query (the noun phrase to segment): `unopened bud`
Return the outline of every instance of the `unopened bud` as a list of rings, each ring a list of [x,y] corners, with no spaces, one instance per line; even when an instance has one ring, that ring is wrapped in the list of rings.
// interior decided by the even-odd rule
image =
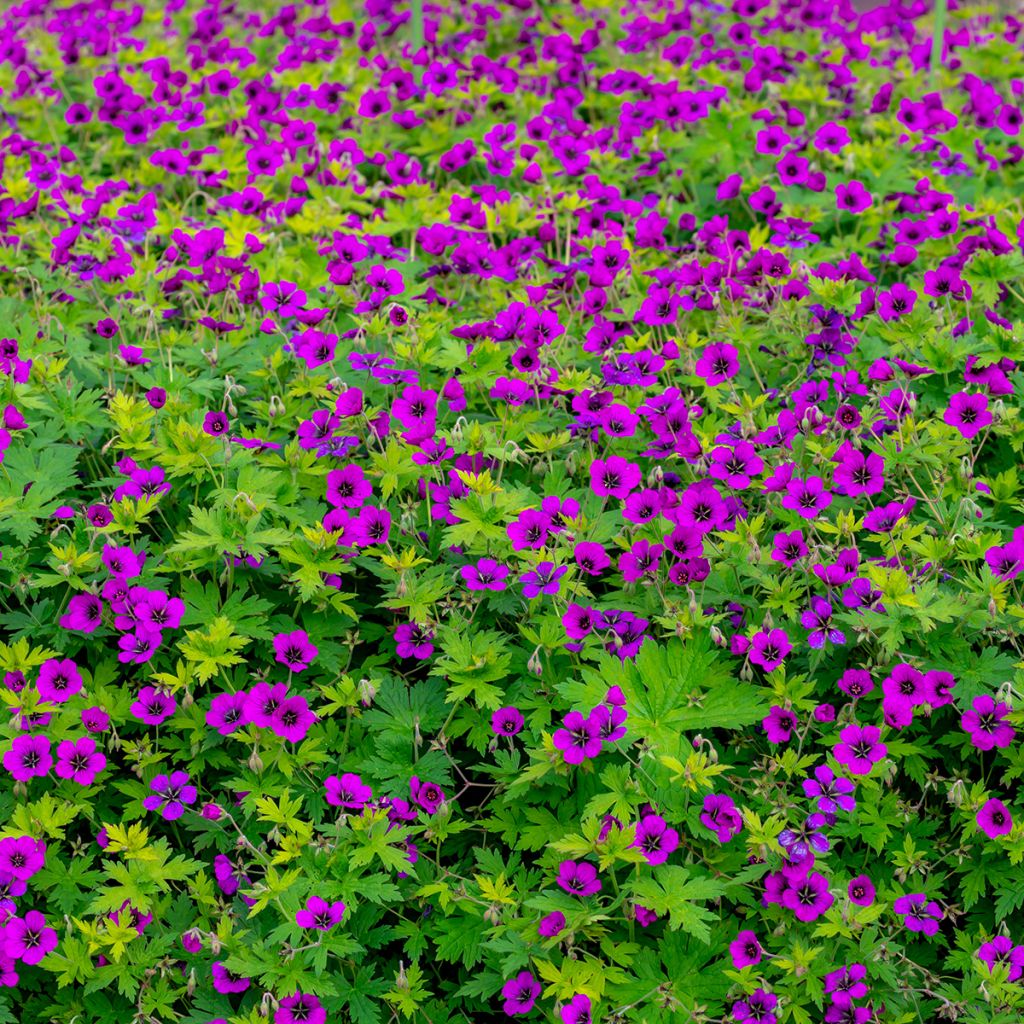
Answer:
[[[264,767],[264,763],[260,757],[257,750],[254,749],[247,762],[249,769],[257,774],[261,773]]]

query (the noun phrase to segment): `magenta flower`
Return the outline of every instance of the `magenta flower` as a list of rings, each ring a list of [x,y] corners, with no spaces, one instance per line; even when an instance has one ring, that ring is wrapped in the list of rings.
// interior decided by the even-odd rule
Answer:
[[[262,682],[254,685],[246,696],[245,711],[245,716],[248,721],[262,728],[270,728],[272,724],[274,713],[287,696],[287,683],[272,684],[267,682]]]
[[[581,993],[574,995],[570,1001],[562,1007],[560,1013],[562,1020],[562,1024],[592,1024],[591,1009],[591,999],[586,995]]]
[[[991,798],[978,810],[976,821],[979,828],[988,838],[993,839],[1009,834],[1013,828],[1013,822],[1009,809],[999,799]]]
[[[515,736],[524,728],[524,717],[516,707],[503,707],[494,712],[491,720],[492,730],[496,736]]]
[[[648,864],[653,865],[664,863],[679,844],[679,836],[677,831],[669,827],[663,818],[654,814],[649,814],[642,817],[636,829],[636,837],[631,846],[641,849]]]
[[[951,396],[950,403],[943,416],[943,421],[958,430],[965,439],[971,440],[985,427],[993,423],[993,415],[988,410],[988,397],[982,393],[971,394],[966,392],[958,392]]]
[[[737,349],[729,343],[714,343],[707,346],[703,351],[695,366],[695,372],[709,387],[715,387],[736,376],[739,371],[739,365]]]
[[[743,826],[742,818],[731,797],[725,795],[710,793],[705,796],[700,821],[706,828],[715,833],[716,837],[721,844],[727,843],[741,833]]]
[[[804,480],[796,478],[789,481],[782,499],[782,507],[798,513],[804,519],[813,519],[832,503],[833,495],[825,488],[824,481],[818,476],[811,476]]]
[[[135,717],[148,724],[159,725],[174,714],[177,707],[176,699],[172,695],[151,686],[146,686],[140,691],[136,700],[131,706],[130,710]]]
[[[810,799],[815,799],[818,812],[834,815],[839,810],[850,812],[856,808],[856,801],[853,795],[856,787],[852,781],[842,776],[838,776],[826,765],[819,765],[813,771],[814,778],[803,780],[802,787],[806,796]]]
[[[890,290],[881,292],[877,298],[877,311],[879,316],[886,321],[896,320],[908,314],[913,310],[917,297],[916,293],[901,282],[897,282]]]
[[[60,626],[65,629],[88,633],[92,633],[101,625],[103,606],[103,602],[98,596],[91,594],[76,594],[69,599],[67,610],[60,620]]]
[[[857,215],[872,206],[872,196],[860,181],[852,180],[847,183],[841,183],[835,186],[836,205],[839,210],[844,210]]]
[[[70,779],[83,786],[90,785],[98,774],[104,770],[107,760],[104,754],[98,751],[96,742],[90,737],[83,737],[76,740],[66,740],[59,743],[56,749],[57,760],[54,772],[59,778]]]
[[[985,751],[1010,746],[1016,734],[1014,727],[1004,719],[1010,712],[1009,706],[1001,702],[997,702],[989,695],[978,695],[972,703],[972,708],[961,715],[961,727],[969,733],[972,745],[978,750]]]
[[[223,994],[234,994],[244,992],[251,986],[251,979],[231,972],[221,961],[217,961],[212,964],[211,970],[214,990]]]
[[[994,970],[998,966],[1005,966],[1008,970],[1007,981],[1012,982],[1017,981],[1024,973],[1024,945],[1014,945],[1011,939],[1005,936],[996,936],[992,941],[982,944],[977,953],[979,959],[987,965],[990,971]]]
[[[50,752],[51,742],[49,738],[41,735],[36,736],[20,735],[13,740],[11,749],[3,755],[3,765],[16,781],[26,782],[33,778],[46,776],[54,763]]]
[[[277,663],[283,664],[294,672],[303,672],[317,656],[319,651],[311,642],[306,632],[301,630],[296,630],[289,633],[278,634],[274,637],[273,642]]]
[[[274,1016],[274,1024],[326,1024],[327,1018],[327,1013],[316,996],[296,991],[294,995],[281,999],[277,1010]]]
[[[0,873],[25,882],[45,866],[46,843],[28,836],[6,837],[0,840]]]
[[[372,485],[365,477],[363,468],[356,464],[351,464],[340,469],[332,470],[327,474],[327,484],[326,497],[329,504],[336,508],[358,508],[372,495]]]
[[[189,776],[185,771],[177,770],[169,774],[158,774],[150,783],[152,794],[144,798],[143,807],[150,811],[159,810],[165,820],[176,820],[182,816],[186,806],[195,803],[197,796],[197,789],[189,783]]]
[[[214,696],[205,720],[208,727],[214,729],[222,735],[229,735],[247,722],[246,713],[248,702],[248,694],[243,691],[232,693],[225,693]]]
[[[421,781],[415,774],[410,780],[410,797],[412,802],[430,814],[436,813],[445,801],[445,795],[442,789],[435,783]]]
[[[793,881],[782,894],[781,904],[793,911],[798,920],[807,922],[815,920],[827,911],[835,901],[829,890],[828,879],[820,873],[812,872],[801,879]]]
[[[339,777],[335,775],[328,776],[325,782],[327,804],[359,811],[372,799],[372,791],[370,786],[364,783],[359,775],[352,773],[345,773]]]
[[[474,565],[463,565],[459,571],[469,591],[480,591],[484,590],[501,591],[506,589],[506,580],[510,572],[509,568],[490,558],[482,558]]]
[[[748,966],[754,966],[760,963],[762,956],[762,948],[754,932],[750,930],[741,930],[734,941],[729,946],[729,951],[734,967],[738,970]]]
[[[216,437],[225,434],[229,430],[230,424],[227,416],[224,412],[216,411],[206,412],[202,426],[203,432],[210,436]]]
[[[286,698],[280,702],[271,717],[270,727],[274,734],[292,743],[300,743],[308,733],[309,729],[317,720],[315,713],[310,709],[304,696],[295,695]]]
[[[539,549],[545,546],[552,523],[549,516],[542,511],[532,510],[524,510],[516,520],[508,525],[507,534],[513,545],[514,551],[520,551],[526,549]]]
[[[851,902],[863,906],[867,906],[873,903],[876,892],[875,887],[867,875],[862,874],[853,878],[848,885],[848,896]]]
[[[541,937],[546,938],[550,938],[559,935],[566,925],[566,919],[564,914],[559,911],[555,911],[542,918],[538,925],[538,932]]]
[[[571,711],[563,717],[562,727],[555,731],[552,738],[555,748],[562,751],[565,762],[574,765],[581,764],[585,759],[595,757],[600,753],[602,746],[599,724],[592,716],[584,717],[580,711]]]
[[[774,704],[770,709],[769,715],[762,720],[762,726],[765,730],[768,741],[773,744],[786,743],[791,738],[792,732],[798,725],[797,717],[793,712]]]
[[[782,664],[785,658],[792,651],[792,646],[787,635],[783,629],[774,628],[769,631],[760,631],[752,638],[748,654],[749,659],[752,663],[760,666],[767,672],[771,672]]]
[[[732,1019],[740,1024],[747,1022],[751,1024],[776,1024],[777,1017],[773,1011],[778,1001],[777,996],[761,988],[757,988],[752,994],[732,1005]]]
[[[559,864],[557,883],[562,889],[571,894],[582,896],[589,896],[601,891],[602,885],[595,867],[587,862],[564,861]]]
[[[322,898],[314,895],[308,898],[304,908],[296,912],[296,922],[300,928],[327,931],[340,922],[346,908],[344,902],[338,901],[330,904]]]
[[[504,1000],[503,1009],[506,1015],[511,1016],[530,1013],[542,989],[540,984],[529,971],[522,971],[515,977],[505,982],[501,994]]]
[[[783,532],[775,534],[773,541],[773,549],[771,553],[771,559],[784,563],[787,567],[791,567],[808,554],[808,549],[801,531],[797,530],[788,533]]]
[[[83,688],[82,678],[74,661],[70,659],[49,659],[40,666],[36,683],[41,700],[50,703],[64,703]]]
[[[611,456],[606,460],[595,460],[590,467],[590,479],[592,492],[599,496],[609,496],[624,500],[641,482],[642,474],[639,466],[620,456]]]
[[[840,742],[833,748],[833,753],[837,760],[848,768],[850,772],[856,775],[864,775],[870,773],[875,763],[885,758],[888,751],[886,745],[880,741],[881,730],[874,726],[862,727],[852,723],[840,732]]]
[[[47,926],[44,914],[33,910],[28,912],[22,917],[14,917],[5,922],[2,934],[4,953],[7,957],[31,965],[37,964],[50,952],[55,949],[58,943],[57,934],[54,929]]]
[[[433,641],[434,634],[432,630],[415,622],[398,625],[395,630],[396,651],[399,657],[421,660],[429,659],[434,650]]]
[[[927,936],[935,935],[938,931],[939,922],[943,917],[943,913],[937,902],[928,899],[927,895],[923,893],[916,893],[898,897],[893,904],[894,913],[904,918],[903,923],[907,930]]]

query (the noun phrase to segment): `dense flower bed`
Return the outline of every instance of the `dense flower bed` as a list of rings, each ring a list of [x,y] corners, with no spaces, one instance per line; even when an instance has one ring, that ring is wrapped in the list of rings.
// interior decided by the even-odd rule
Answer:
[[[979,5],[853,7],[821,0],[486,3],[128,3],[25,0],[0,17],[0,471],[0,694],[9,712],[0,742],[0,1024],[352,1024],[478,1022],[522,1015],[568,1024],[1019,1022],[1024,1009],[1022,655],[1021,340],[1024,269],[1023,24]]]

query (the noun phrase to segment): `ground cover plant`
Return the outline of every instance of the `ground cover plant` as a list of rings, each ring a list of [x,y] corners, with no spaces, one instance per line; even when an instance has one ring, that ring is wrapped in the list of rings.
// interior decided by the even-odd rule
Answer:
[[[0,15],[0,699],[0,1024],[365,1024],[545,1020],[570,1024],[1019,1022],[1024,1011],[1024,806],[1021,457],[1024,23],[992,7],[912,3],[858,11],[844,2],[519,0],[507,4],[26,2]]]

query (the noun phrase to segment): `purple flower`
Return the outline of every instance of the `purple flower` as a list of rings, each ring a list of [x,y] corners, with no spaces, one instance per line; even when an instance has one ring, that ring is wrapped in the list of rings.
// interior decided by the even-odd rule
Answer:
[[[766,672],[771,672],[782,664],[785,658],[792,651],[792,646],[787,635],[783,629],[774,628],[769,631],[760,631],[753,636],[748,653],[749,660],[754,664],[761,666]]]
[[[994,970],[998,965],[1008,967],[1008,982],[1018,981],[1024,973],[1024,945],[1014,945],[1011,939],[1005,936],[997,936],[992,941],[982,944],[977,953],[979,959],[987,965],[990,970]]]
[[[82,678],[74,661],[70,659],[49,659],[40,666],[36,682],[36,686],[42,701],[50,703],[64,703],[83,688]]]
[[[132,715],[144,722],[153,725],[159,725],[174,714],[177,707],[176,699],[172,695],[151,686],[146,686],[140,691],[136,700],[130,707]]]
[[[762,721],[762,726],[765,730],[768,741],[773,744],[787,743],[791,737],[792,732],[798,725],[797,717],[793,712],[778,705],[772,705],[769,714]]]
[[[359,775],[352,773],[345,773],[340,776],[329,775],[325,781],[326,799],[329,805],[360,811],[372,798],[372,788],[364,783]]]
[[[13,917],[4,923],[2,936],[4,955],[12,959],[30,965],[38,964],[46,955],[57,947],[58,941],[56,930],[47,926],[44,914],[33,910],[28,912],[22,917]]]
[[[595,867],[587,862],[564,861],[559,864],[557,883],[562,889],[571,894],[582,896],[589,896],[601,891],[602,885]]]
[[[707,346],[703,351],[695,366],[695,372],[710,387],[714,387],[736,376],[739,371],[739,365],[737,349],[729,343],[714,343]]]
[[[831,621],[833,609],[831,603],[822,597],[816,595],[811,597],[811,607],[801,613],[801,625],[810,631],[807,640],[809,646],[815,649],[820,649],[828,642],[839,645],[845,644],[845,633],[831,626]]]
[[[251,982],[249,978],[238,975],[226,968],[222,962],[218,961],[212,964],[211,971],[213,979],[213,986],[216,991],[225,994],[241,993],[249,989]]]
[[[223,693],[212,698],[210,710],[206,713],[206,725],[214,729],[222,735],[228,735],[247,722],[248,695],[244,690],[233,693]]]
[[[277,663],[283,664],[294,672],[303,672],[318,655],[318,649],[311,643],[306,631],[297,630],[289,633],[278,634],[274,637],[273,642]]]
[[[959,392],[951,395],[950,404],[943,416],[943,421],[958,430],[962,437],[969,440],[974,438],[982,429],[993,422],[993,415],[988,410],[988,397],[982,393],[972,394],[965,392]]]
[[[750,1022],[750,1024],[776,1024],[777,1018],[773,1011],[777,1004],[777,996],[759,987],[750,995],[734,1004],[732,1008],[732,1017],[735,1022]]]
[[[842,776],[836,776],[828,765],[820,765],[814,769],[814,779],[804,779],[802,786],[805,794],[808,798],[817,800],[817,809],[824,814],[834,814],[838,809],[849,812],[856,808],[856,802],[852,794],[855,789],[854,783]]]
[[[83,737],[76,740],[66,740],[59,743],[56,749],[57,760],[54,773],[59,777],[72,780],[83,786],[90,785],[95,779],[96,775],[103,771],[107,762],[105,755],[97,750],[97,743],[90,737]]]
[[[519,579],[523,586],[523,596],[528,599],[533,599],[543,594],[553,595],[558,593],[560,588],[560,580],[569,569],[565,566],[556,566],[552,561],[545,561],[538,564],[535,569],[522,574]]]
[[[396,652],[400,658],[415,658],[419,660],[427,660],[433,654],[434,648],[432,641],[434,636],[433,631],[415,622],[398,625],[395,630]]]
[[[17,880],[27,881],[45,865],[46,843],[28,836],[20,837],[5,837],[0,840],[0,873]]]
[[[771,558],[784,564],[788,567],[792,567],[802,558],[809,553],[801,530],[796,530],[789,533],[777,533],[774,537]]]
[[[216,437],[227,433],[230,427],[230,424],[227,416],[224,412],[216,411],[206,412],[202,426],[203,432],[210,436]]]
[[[65,614],[60,620],[60,626],[65,629],[89,633],[93,633],[101,624],[103,608],[103,602],[98,596],[91,594],[79,594],[71,597]]]
[[[331,470],[327,475],[326,499],[333,508],[358,508],[372,495],[372,485],[365,477],[363,468],[356,464],[351,464],[340,469]]]
[[[280,1000],[279,1006],[274,1016],[274,1024],[326,1024],[328,1014],[316,996],[296,991],[293,995]]]
[[[490,558],[482,558],[474,565],[463,565],[459,571],[467,587],[471,591],[489,590],[494,591],[502,591],[506,589],[505,581],[510,572],[509,568]]]
[[[317,720],[315,713],[310,709],[305,698],[299,695],[293,695],[280,702],[271,717],[270,727],[275,735],[293,743],[299,743],[304,739],[313,723]]]
[[[653,865],[664,863],[679,844],[679,833],[668,826],[664,819],[654,813],[643,816],[636,828],[636,837],[631,846],[638,848],[643,852],[648,864]]]
[[[437,784],[429,782],[422,782],[415,774],[410,781],[410,794],[412,802],[430,814],[436,813],[445,801],[445,795],[443,791]]]
[[[991,798],[978,810],[976,821],[979,828],[988,838],[993,839],[1009,834],[1013,828],[1013,821],[1009,810],[999,799]]]
[[[496,736],[515,736],[524,728],[524,717],[516,707],[503,707],[494,712],[491,720],[492,730]]]
[[[873,903],[875,896],[875,887],[867,875],[861,874],[851,880],[848,887],[848,896],[852,903],[862,906],[867,906]]]
[[[3,755],[3,765],[16,781],[26,782],[33,778],[46,776],[54,763],[50,752],[51,742],[49,738],[41,735],[36,736],[20,735],[13,740],[11,749]]]
[[[545,546],[552,523],[549,516],[538,510],[524,510],[516,520],[508,525],[507,534],[513,545],[515,551],[527,549],[539,549]]]
[[[562,1024],[592,1024],[591,1009],[591,1000],[586,994],[575,994],[570,1001],[561,1008]]]
[[[880,741],[881,730],[875,726],[862,727],[852,723],[840,732],[840,741],[834,748],[833,753],[837,760],[848,768],[854,775],[867,775],[876,763],[886,757],[888,751],[885,744]]]
[[[555,731],[552,738],[555,748],[562,751],[566,763],[576,765],[581,764],[584,759],[596,757],[600,753],[602,746],[599,723],[591,717],[584,718],[580,711],[571,711],[563,718],[562,727]]]
[[[869,208],[873,204],[871,195],[860,181],[852,180],[850,182],[837,184],[835,188],[836,205],[839,210],[844,210],[854,214],[858,214]]]
[[[813,519],[832,503],[832,494],[825,488],[823,480],[818,476],[811,476],[804,480],[793,478],[786,486],[786,492],[782,499],[783,507],[796,512],[805,519]]]
[[[505,982],[501,994],[504,1000],[503,1009],[506,1015],[511,1016],[530,1013],[542,989],[541,985],[529,971],[522,971],[515,977]]]
[[[730,796],[711,793],[705,796],[700,820],[703,825],[716,834],[718,841],[723,844],[727,843],[740,833],[743,827],[742,818]]]
[[[296,922],[300,928],[327,931],[340,922],[346,908],[344,903],[340,901],[329,903],[321,897],[313,895],[308,898],[304,908],[296,912]]]
[[[1004,720],[1010,712],[1009,706],[1001,702],[997,703],[991,695],[979,695],[973,700],[971,709],[961,715],[961,727],[970,734],[971,743],[977,750],[986,751],[996,748],[1005,748],[1011,744],[1016,735],[1014,727]]]
[[[790,885],[782,894],[781,904],[793,911],[798,920],[807,922],[815,920],[827,911],[834,902],[834,898],[829,891],[828,880],[823,874],[811,872],[801,879],[792,881]]]
[[[559,911],[555,911],[542,918],[538,925],[538,933],[541,937],[550,938],[559,935],[566,925],[566,919],[564,914]]]
[[[151,811],[158,810],[166,820],[176,820],[182,816],[186,805],[194,804],[198,796],[196,788],[189,784],[189,776],[185,771],[177,770],[169,774],[158,774],[149,785],[153,792],[143,800],[144,808]]]
[[[624,500],[641,482],[642,474],[639,466],[620,456],[612,456],[605,460],[595,460],[590,467],[590,480],[593,493],[599,496],[609,496]]]
[[[754,932],[750,930],[741,930],[734,941],[729,946],[729,952],[735,968],[739,970],[745,967],[758,965],[762,958],[762,948]]]
[[[939,922],[943,917],[943,913],[937,902],[928,899],[927,895],[923,893],[915,893],[898,897],[893,904],[893,909],[896,914],[904,918],[903,924],[909,931],[930,936],[934,935],[938,932]]]
[[[916,293],[901,282],[897,282],[890,290],[881,292],[877,298],[877,311],[880,318],[886,321],[896,320],[909,313],[913,310],[917,297]]]

